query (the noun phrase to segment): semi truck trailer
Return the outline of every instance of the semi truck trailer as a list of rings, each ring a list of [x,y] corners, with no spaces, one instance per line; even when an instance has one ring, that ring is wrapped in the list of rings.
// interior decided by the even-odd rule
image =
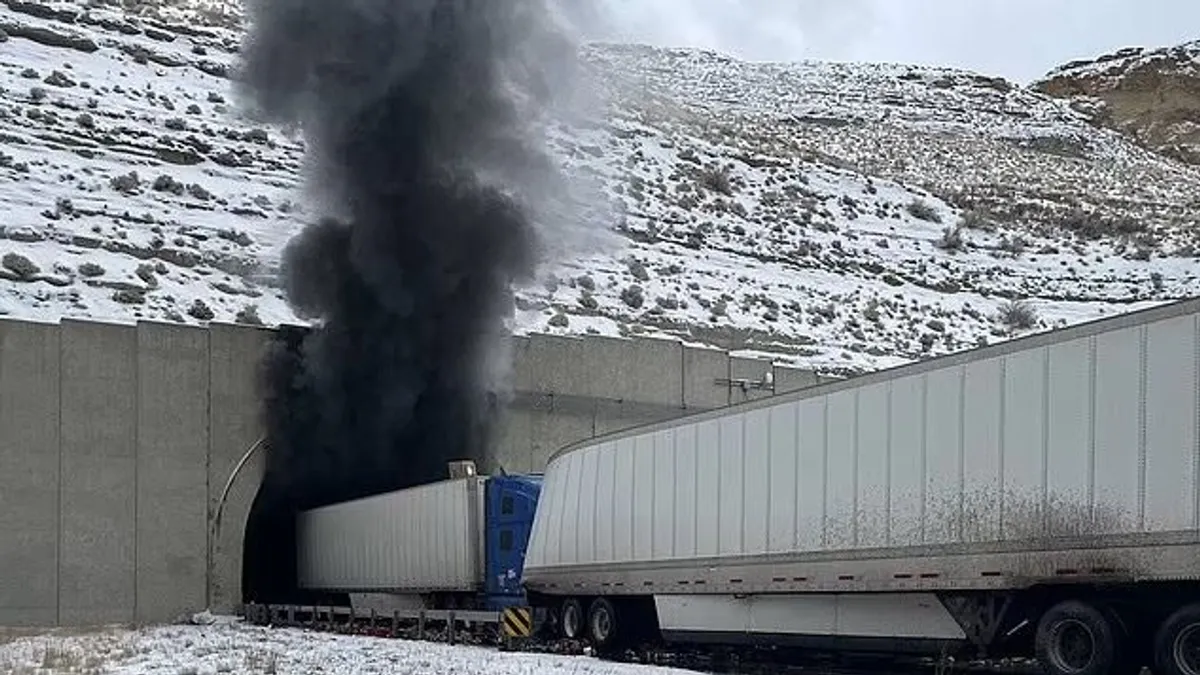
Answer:
[[[605,646],[653,634],[674,642],[744,643],[873,651],[1035,656],[1050,675],[1134,674],[1144,664],[1165,675],[1200,675],[1200,302],[1187,300],[589,439],[560,450],[547,465],[525,560],[523,584],[530,604],[553,609],[560,632]]]
[[[466,476],[308,510],[298,515],[298,585],[303,589],[345,594],[356,609],[473,609],[493,611],[525,603],[521,581],[524,556],[540,488],[539,476]]]

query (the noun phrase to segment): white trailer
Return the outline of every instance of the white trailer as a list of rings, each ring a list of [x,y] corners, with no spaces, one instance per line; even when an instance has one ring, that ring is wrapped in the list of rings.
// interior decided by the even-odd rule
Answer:
[[[474,592],[482,585],[484,574],[484,476],[467,476],[313,509],[299,514],[297,524],[298,546],[298,580],[301,588],[361,594],[387,594],[399,602],[401,597],[416,599],[423,595]]]
[[[1200,675],[1200,300],[1153,308],[846,380],[602,436],[563,449],[550,460],[527,554],[524,582],[532,597],[558,611],[561,630],[606,644],[648,626],[669,640],[739,642],[928,652],[967,645],[987,654],[1033,654],[1055,675],[1091,675],[1148,665],[1167,675]]]

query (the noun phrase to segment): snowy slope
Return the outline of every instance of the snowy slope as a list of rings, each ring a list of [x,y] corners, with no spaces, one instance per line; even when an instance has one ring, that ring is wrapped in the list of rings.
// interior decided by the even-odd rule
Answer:
[[[669,335],[831,371],[866,370],[1193,294],[1200,288],[1195,257],[1200,171],[1139,148],[1114,131],[1098,130],[1067,103],[969,72],[890,65],[740,63],[709,52],[595,44],[584,51],[612,105],[603,115],[554,132],[553,143],[564,165],[600,181],[612,205],[594,225],[615,234],[617,243],[557,261],[519,293],[514,326],[518,332]],[[299,191],[303,143],[274,128],[259,128],[239,117],[223,70],[234,62],[239,18],[233,3],[141,3],[135,10],[10,2],[0,9],[0,127],[0,200],[8,207],[0,247],[0,312],[26,317],[88,316],[109,319],[296,321],[273,284],[280,247],[312,214]],[[1008,311],[1005,303],[1028,299],[1036,317]]]
[[[196,321],[213,316],[229,319],[253,306],[263,320],[278,321],[292,318],[277,291],[263,284],[280,247],[295,230],[302,211],[292,203],[303,149],[277,131],[256,128],[239,119],[229,101],[225,73],[236,36],[226,31],[190,28],[187,24],[137,23],[119,12],[93,9],[85,16],[72,4],[38,5],[12,3],[0,12],[0,27],[9,37],[0,46],[0,172],[0,202],[4,203],[1,311],[18,316],[53,318],[60,315],[108,318],[159,318]]]
[[[676,669],[619,664],[583,657],[498,652],[494,649],[340,635],[288,629],[255,628],[224,620],[212,626],[164,626],[133,631],[116,629],[64,636],[48,634],[19,638],[6,643],[0,638],[0,673],[22,675],[72,673],[106,673],[114,675],[214,675],[221,672],[242,675],[362,675],[368,673],[403,673],[407,675],[656,675],[686,675],[690,672]]]
[[[1197,287],[1195,198],[1200,172],[1136,147],[1114,132],[1097,130],[1062,102],[972,73],[893,66],[815,63],[748,65],[708,52],[599,45],[588,52],[614,103],[615,131],[593,131],[567,144],[567,156],[605,176],[625,215],[616,226],[630,241],[625,260],[587,259],[568,265],[546,289],[530,290],[522,317],[525,326],[547,320],[547,330],[576,330],[577,314],[601,314],[621,328],[689,335],[729,346],[791,354],[801,364],[827,368],[869,368],[1004,338],[1013,332],[996,317],[1007,300],[1032,299],[1043,328],[1143,306],[1146,301],[1193,295]]]

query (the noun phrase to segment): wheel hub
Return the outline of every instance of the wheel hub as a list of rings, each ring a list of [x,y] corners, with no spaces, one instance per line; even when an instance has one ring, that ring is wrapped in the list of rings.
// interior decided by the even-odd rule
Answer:
[[[606,610],[601,609],[595,612],[592,619],[592,631],[595,638],[598,642],[603,642],[607,640],[610,634],[613,621]]]
[[[1087,669],[1096,657],[1097,642],[1091,628],[1081,621],[1074,619],[1063,619],[1054,626],[1051,638],[1052,648],[1049,655],[1056,669],[1062,672],[1081,672]],[[1188,675],[1200,675],[1200,673],[1192,673]]]
[[[566,636],[573,638],[578,636],[579,632],[581,619],[575,605],[568,603],[563,610],[562,623],[563,621],[563,631]]]
[[[1200,624],[1191,624],[1179,632],[1174,641],[1172,651],[1174,661],[1181,672],[1187,675],[1200,675]]]

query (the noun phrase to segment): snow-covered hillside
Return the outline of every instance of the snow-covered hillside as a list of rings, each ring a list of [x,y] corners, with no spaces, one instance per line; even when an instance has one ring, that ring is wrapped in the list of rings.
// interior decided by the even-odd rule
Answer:
[[[1,310],[11,315],[51,318],[61,315],[106,318],[148,318],[195,321],[216,317],[290,321],[292,314],[269,283],[272,262],[303,216],[295,191],[303,148],[276,130],[252,127],[236,116],[225,75],[238,38],[231,32],[184,23],[135,19],[115,10],[13,2],[0,11],[0,28],[8,37],[0,46],[0,165],[0,202],[4,203]]]
[[[1197,293],[1200,171],[1144,150],[1112,131],[1098,130],[1069,104],[995,79],[957,71],[886,65],[741,63],[709,52],[593,44],[584,52],[612,105],[602,116],[553,133],[554,146],[565,165],[602,182],[616,215],[595,225],[615,232],[618,245],[560,260],[517,296],[516,330],[530,332],[668,335],[831,371],[865,370]],[[314,215],[300,192],[301,140],[240,118],[227,78],[239,38],[233,4],[145,3],[123,10],[114,2],[36,4],[10,0],[0,13],[0,160],[0,199],[7,209],[0,242],[0,311],[16,316],[296,322],[275,285],[275,268],[283,242]]]

